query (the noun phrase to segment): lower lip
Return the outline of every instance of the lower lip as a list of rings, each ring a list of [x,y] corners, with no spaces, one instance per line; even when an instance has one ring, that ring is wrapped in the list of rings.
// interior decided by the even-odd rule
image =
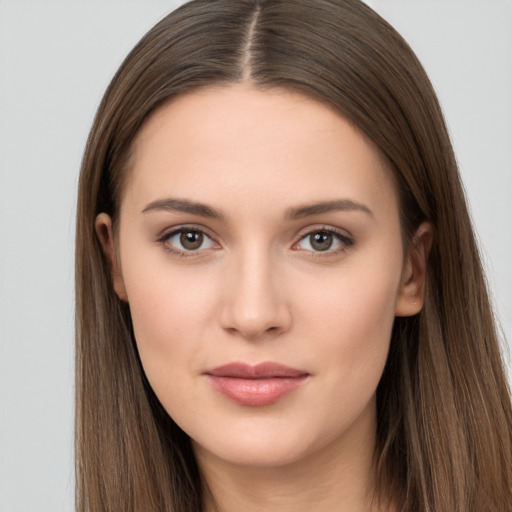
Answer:
[[[249,379],[208,375],[210,381],[214,388],[224,396],[241,405],[256,406],[268,405],[276,402],[283,397],[298,388],[307,376],[289,377],[276,377],[256,379]]]

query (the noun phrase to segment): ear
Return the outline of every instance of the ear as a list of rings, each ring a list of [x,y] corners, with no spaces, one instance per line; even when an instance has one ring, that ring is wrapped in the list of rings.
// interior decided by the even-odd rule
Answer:
[[[420,312],[423,306],[424,300],[428,255],[432,244],[433,236],[433,228],[430,223],[424,222],[419,227],[414,235],[409,249],[405,259],[400,286],[397,297],[395,312],[395,316],[411,316]]]
[[[105,213],[101,213],[96,217],[95,224],[96,233],[100,241],[105,256],[108,262],[110,269],[113,286],[116,293],[121,300],[127,301],[127,295],[117,253],[115,241],[113,234],[112,221],[111,217]]]

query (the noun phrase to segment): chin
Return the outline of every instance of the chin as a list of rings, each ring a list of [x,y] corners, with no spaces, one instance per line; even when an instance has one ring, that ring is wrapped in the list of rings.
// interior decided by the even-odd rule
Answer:
[[[293,446],[288,442],[284,443],[276,442],[275,438],[270,440],[254,439],[249,439],[245,438],[223,444],[218,444],[212,448],[206,447],[193,441],[194,450],[199,460],[206,453],[229,464],[242,467],[267,468],[275,468],[289,465],[302,459],[307,456],[308,449],[303,446]]]
[[[324,450],[329,451],[329,446],[336,442],[339,432],[322,428],[318,424],[308,429],[300,420],[294,421],[289,418],[284,421],[257,422],[257,421],[236,423],[219,429],[214,433],[210,430],[206,436],[197,435],[192,437],[192,441],[196,455],[200,462],[202,457],[212,457],[233,465],[269,468],[276,468],[304,461],[321,454]]]

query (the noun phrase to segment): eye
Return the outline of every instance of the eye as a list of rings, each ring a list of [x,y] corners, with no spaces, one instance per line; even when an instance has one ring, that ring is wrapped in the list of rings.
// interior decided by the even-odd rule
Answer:
[[[189,228],[181,228],[165,235],[158,240],[165,246],[165,248],[171,252],[183,255],[187,253],[195,252],[216,247],[217,244],[207,235],[201,230]]]
[[[296,249],[310,251],[319,253],[323,252],[328,253],[336,253],[347,248],[348,246],[353,245],[353,240],[347,236],[331,229],[319,229],[321,230],[312,231],[303,236],[294,247]]]

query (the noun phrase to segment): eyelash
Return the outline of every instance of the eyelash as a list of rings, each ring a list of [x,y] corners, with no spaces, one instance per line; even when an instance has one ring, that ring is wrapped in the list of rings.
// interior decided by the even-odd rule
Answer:
[[[331,227],[323,226],[319,228],[310,230],[300,235],[299,240],[293,244],[292,248],[296,247],[299,243],[315,234],[321,233],[331,235],[340,243],[340,247],[335,249],[328,249],[324,251],[304,250],[314,257],[326,257],[339,255],[345,251],[354,244],[354,238]],[[196,250],[182,250],[174,248],[169,242],[172,237],[186,232],[199,234],[210,240],[214,244],[218,245],[211,236],[202,229],[194,226],[182,226],[165,233],[156,240],[161,244],[166,251],[174,255],[181,257],[196,257],[201,251],[200,249]]]
[[[180,257],[192,257],[197,256],[200,251],[198,250],[182,250],[175,248],[168,243],[170,239],[176,235],[184,233],[196,233],[201,235],[210,240],[215,244],[216,244],[211,236],[207,234],[204,230],[194,226],[181,226],[173,230],[165,233],[156,240],[159,242],[167,252]]]
[[[300,236],[299,241],[294,244],[293,247],[297,246],[299,243],[315,234],[326,234],[331,235],[339,241],[340,247],[333,249],[328,249],[324,251],[309,251],[313,257],[324,257],[335,256],[345,252],[349,248],[354,245],[354,239],[349,235],[331,227],[323,226],[317,229],[309,230]]]

